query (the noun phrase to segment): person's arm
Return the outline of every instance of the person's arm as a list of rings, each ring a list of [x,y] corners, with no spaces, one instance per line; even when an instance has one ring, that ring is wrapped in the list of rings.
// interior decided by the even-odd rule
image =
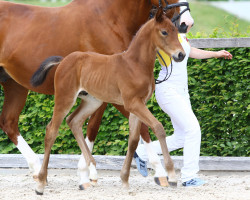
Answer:
[[[214,58],[219,58],[224,57],[226,59],[232,59],[232,55],[227,51],[226,50],[216,51],[209,51],[203,50],[193,47],[191,47],[191,49],[189,57],[197,59],[201,59]]]

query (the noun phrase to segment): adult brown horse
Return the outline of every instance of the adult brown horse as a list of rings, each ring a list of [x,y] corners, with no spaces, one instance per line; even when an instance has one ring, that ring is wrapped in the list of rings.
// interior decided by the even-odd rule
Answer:
[[[49,94],[54,94],[54,76],[55,68],[51,70],[45,82],[39,88],[32,87],[29,81],[32,75],[43,60],[48,57],[54,55],[65,56],[74,51],[92,51],[107,54],[111,54],[124,51],[128,46],[134,35],[141,25],[147,21],[152,5],[159,6],[159,0],[94,0],[75,0],[64,7],[50,8],[19,4],[1,1],[0,4],[0,66],[0,80],[3,87],[5,96],[4,103],[0,119],[0,126],[2,129],[15,144],[26,159],[34,175],[38,174],[41,165],[38,157],[31,149],[19,133],[18,128],[18,119],[21,111],[25,104],[28,90],[32,90],[40,93]],[[96,135],[98,127],[101,117],[106,105],[105,103],[96,114],[90,119],[87,134],[90,141],[93,141]],[[122,107],[114,105],[127,117],[129,114]],[[171,18],[176,10],[174,9],[167,11],[167,16]],[[169,5],[178,1],[176,0],[168,0]],[[166,6],[165,1],[162,1],[163,6]],[[149,141],[149,137],[143,139]]]
[[[169,183],[176,185],[177,180],[175,174],[174,165],[169,154],[165,138],[166,134],[162,125],[151,113],[146,106],[147,101],[151,98],[155,88],[154,71],[155,56],[158,49],[162,50],[170,56],[177,62],[182,61],[185,57],[185,53],[178,39],[178,33],[177,29],[169,19],[163,15],[163,11],[161,7],[156,14],[155,18],[150,20],[140,29],[131,43],[127,51],[111,55],[105,55],[92,52],[74,52],[65,57],[58,66],[55,75],[54,86],[55,84],[55,105],[52,119],[46,128],[45,145],[45,151],[43,163],[41,170],[38,176],[39,180],[36,190],[37,194],[43,194],[47,178],[47,170],[51,149],[57,136],[60,125],[75,103],[77,96],[81,98],[82,102],[77,114],[74,113],[68,117],[67,121],[81,149],[90,171],[94,177],[97,177],[95,166],[95,162],[89,150],[82,133],[82,125],[85,120],[101,106],[103,102],[109,102],[119,105],[123,105],[126,110],[130,112],[129,121],[129,144],[126,158],[121,173],[121,178],[124,186],[128,187],[128,182],[131,163],[133,156],[139,140],[141,123],[143,122],[153,130],[160,142],[169,179]],[[52,57],[44,62],[40,71],[40,79],[45,80],[46,75],[43,71],[48,71],[51,67],[58,62],[58,57]],[[167,187],[168,185],[167,176],[163,181]],[[35,79],[33,83],[42,81]]]

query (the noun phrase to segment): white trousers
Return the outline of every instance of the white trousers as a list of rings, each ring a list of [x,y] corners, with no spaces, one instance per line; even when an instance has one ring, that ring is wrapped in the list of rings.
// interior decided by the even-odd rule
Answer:
[[[170,116],[171,120],[174,130],[174,134],[166,138],[167,145],[170,152],[177,149],[183,148],[184,155],[183,156],[183,166],[181,170],[181,175],[182,183],[196,177],[199,170],[199,157],[200,153],[201,133],[199,124],[197,119],[192,110],[190,101],[189,96],[188,89],[180,88],[168,87],[163,83],[156,86],[156,90],[155,93],[157,101],[162,110]],[[140,143],[136,151],[140,158],[144,160],[148,160],[148,158],[144,145]],[[162,154],[162,152],[159,141],[154,141],[152,145],[154,149],[158,154]]]

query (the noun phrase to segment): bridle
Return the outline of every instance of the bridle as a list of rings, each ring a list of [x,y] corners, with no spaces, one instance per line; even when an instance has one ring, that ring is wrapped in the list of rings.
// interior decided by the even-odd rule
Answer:
[[[166,5],[164,8],[162,5],[162,0],[159,0],[159,8],[163,8],[163,10],[166,14],[167,10],[178,7],[182,6],[186,6],[186,8],[181,12],[177,15],[172,18],[171,21],[174,23],[176,23],[177,20],[179,20],[182,14],[187,11],[190,11],[189,4],[188,2],[183,2],[172,4],[168,4],[167,0],[164,0],[164,1]],[[155,84],[159,84],[167,80],[171,76],[173,67],[172,60],[170,57],[171,65],[171,70],[169,75],[168,71],[168,67],[165,61],[159,52],[160,51],[157,51],[157,55],[161,58],[163,62],[166,67],[167,71],[165,78],[162,80],[155,80]],[[151,15],[150,14],[150,18],[152,18],[155,16]]]
[[[186,8],[176,16],[171,19],[171,20],[173,23],[177,21],[175,20],[178,20],[184,12],[189,11],[190,11],[189,4],[188,2],[183,2],[172,4],[168,4],[167,0],[164,0],[164,1],[166,5],[167,6],[163,7],[162,2],[162,0],[159,0],[159,8],[162,7],[164,12],[165,12],[166,14],[167,10],[178,7],[185,6],[186,6]]]

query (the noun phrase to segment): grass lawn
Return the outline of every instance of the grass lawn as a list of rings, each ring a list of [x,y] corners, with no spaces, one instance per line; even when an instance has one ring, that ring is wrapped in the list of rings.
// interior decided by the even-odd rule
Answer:
[[[43,6],[54,7],[61,6],[65,5],[71,1],[69,0],[63,0],[65,1],[60,0],[56,0],[56,2],[52,2],[51,0],[42,0],[44,1],[40,0],[9,0],[7,1],[18,3],[22,3],[36,5]]]
[[[190,33],[194,35],[198,35],[201,37],[208,37],[209,35],[213,37],[225,37],[225,33],[227,33],[228,37],[246,36],[250,37],[250,22],[240,19],[222,10],[209,5],[203,2],[194,2],[194,1],[190,3],[191,13],[195,21],[195,24]],[[57,0],[57,2],[52,2],[49,0],[46,2],[31,0],[12,0],[12,2],[23,3],[44,6],[61,6],[67,4],[71,0],[60,1],[62,0]],[[220,34],[215,34],[216,31]]]
[[[237,31],[246,36],[250,37],[250,22],[243,20],[240,19],[233,15],[229,14],[229,13],[215,7],[202,2],[191,2],[190,4],[191,14],[194,19],[195,22],[193,27],[191,31],[192,34],[196,34],[196,33],[201,31],[202,35],[207,35],[213,33],[214,29],[218,29],[219,32],[223,32],[230,33],[237,32]]]

